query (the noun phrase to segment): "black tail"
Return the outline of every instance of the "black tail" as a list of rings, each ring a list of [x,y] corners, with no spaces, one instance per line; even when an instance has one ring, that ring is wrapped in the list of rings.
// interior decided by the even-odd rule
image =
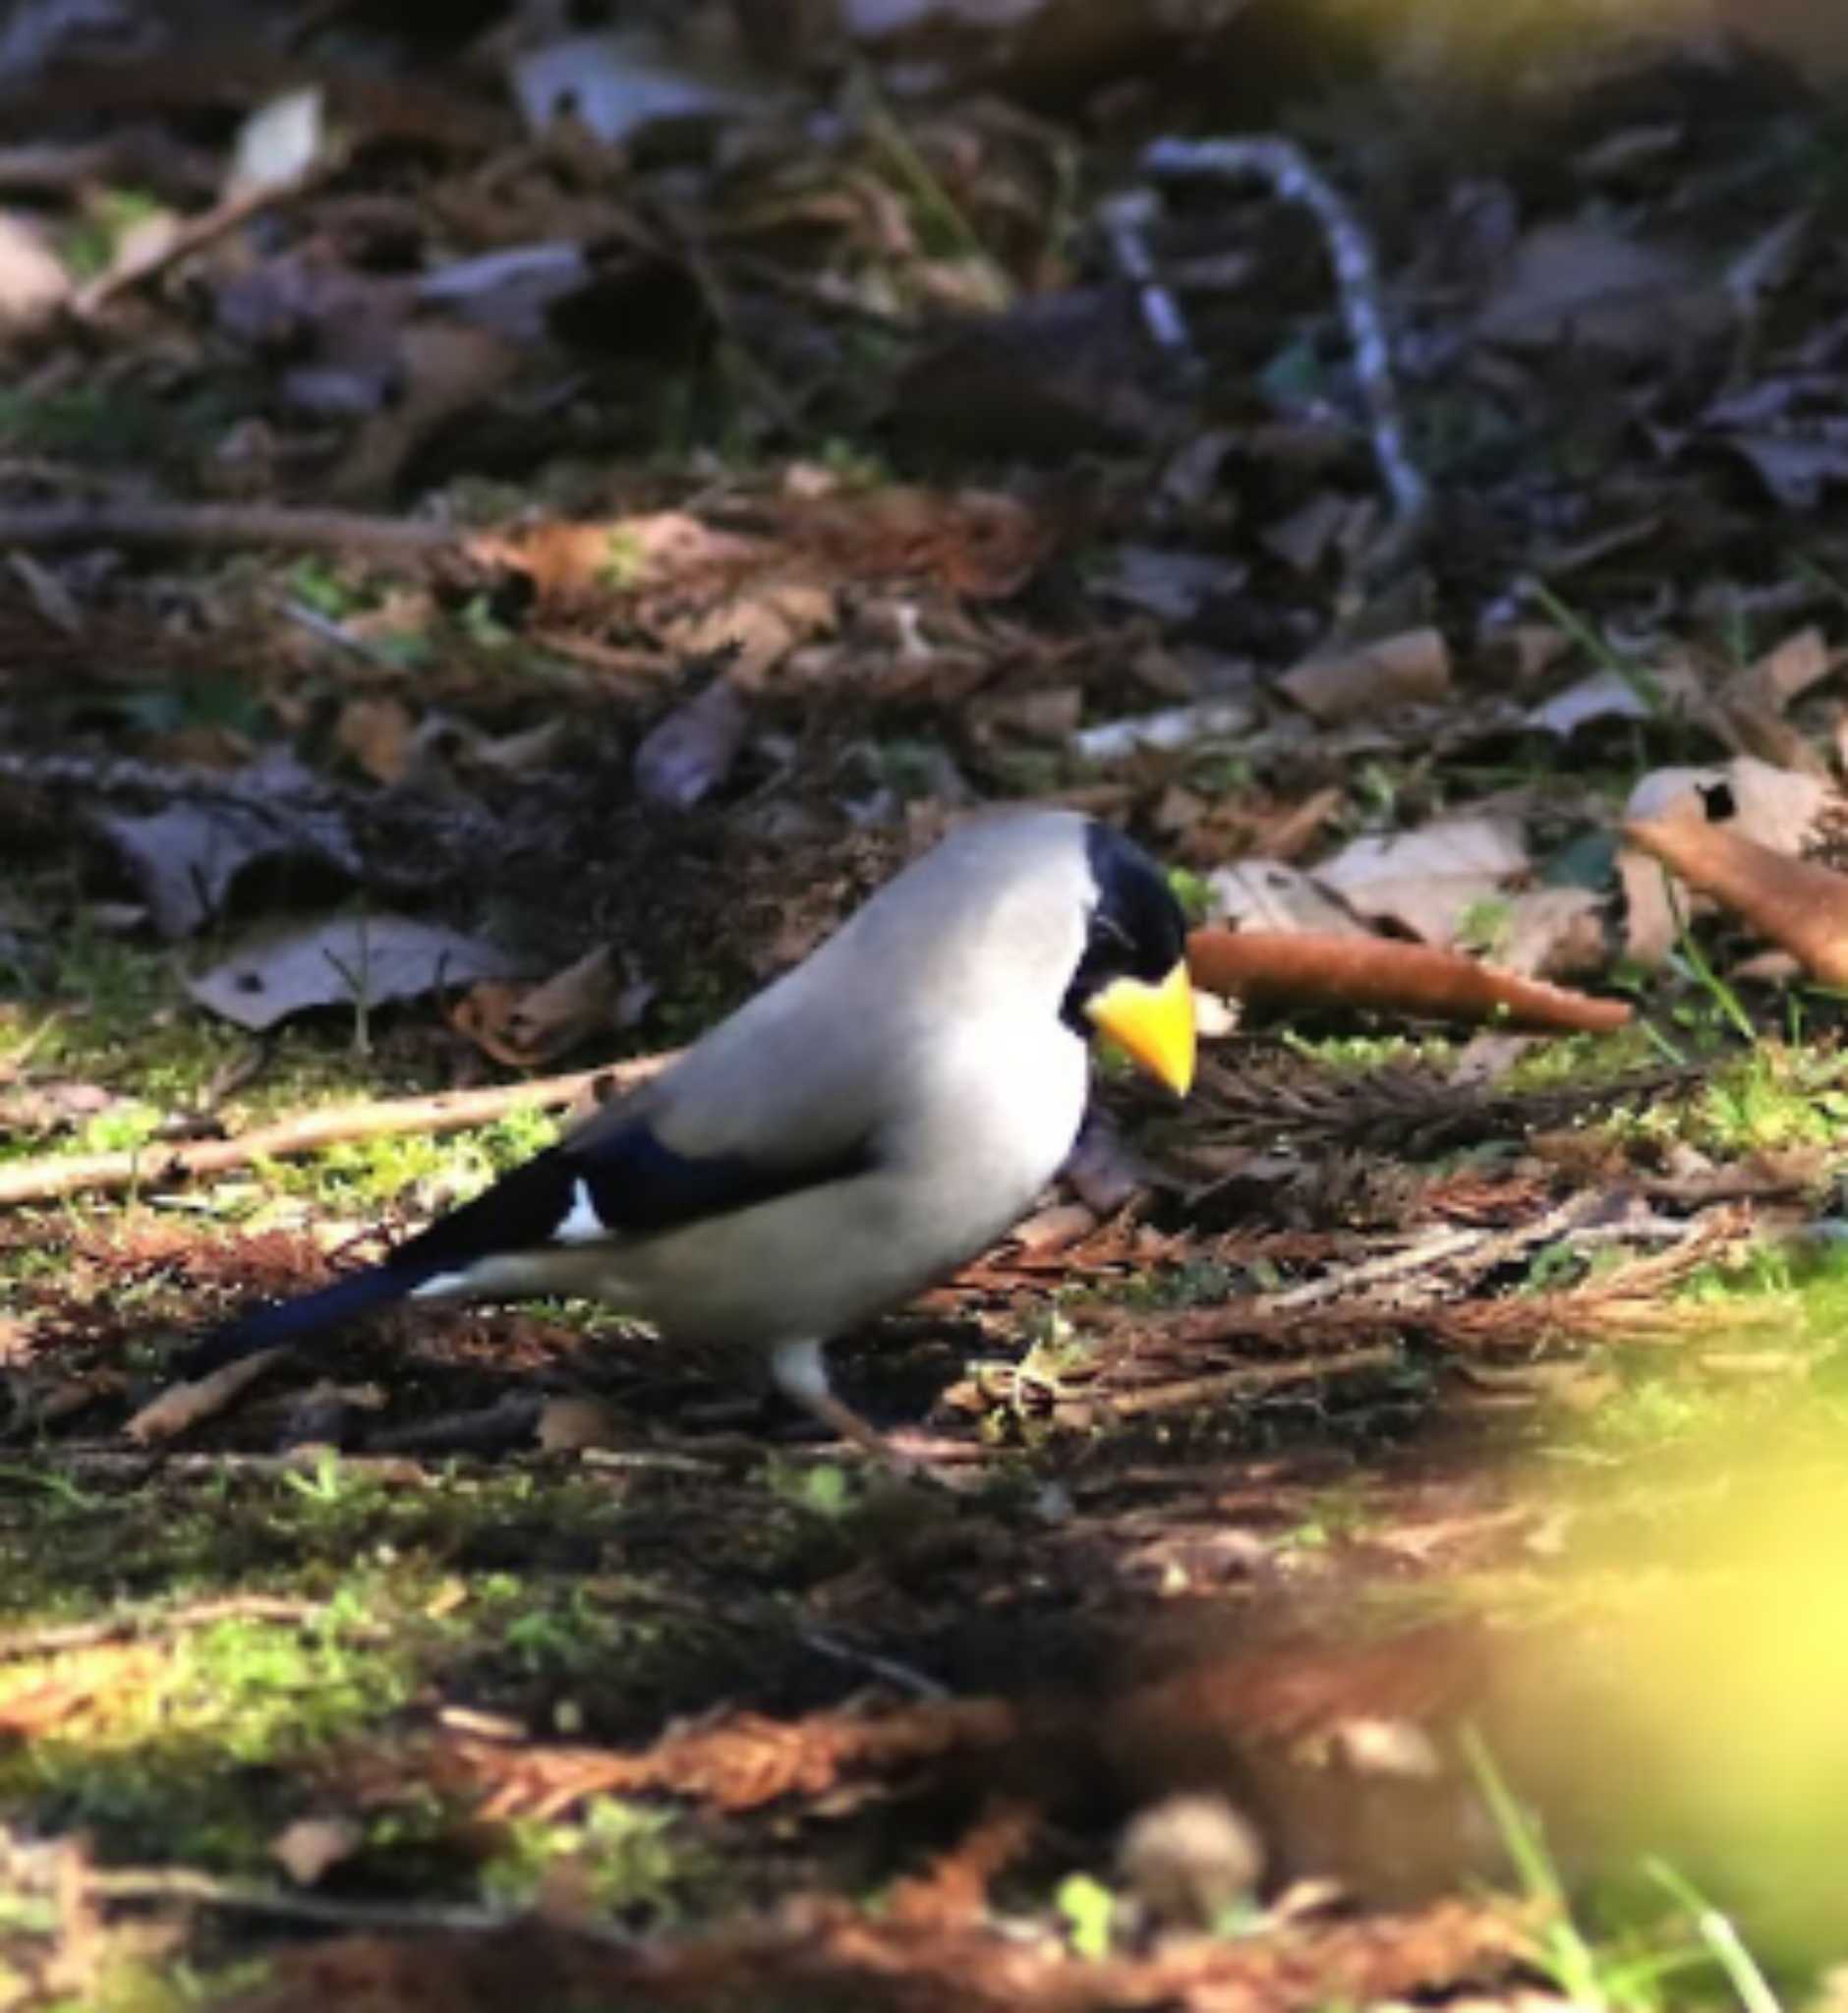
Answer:
[[[348,1276],[318,1292],[254,1309],[206,1336],[185,1358],[182,1372],[189,1378],[201,1377],[242,1356],[310,1340],[361,1314],[408,1295],[430,1274],[426,1269],[386,1263]]]

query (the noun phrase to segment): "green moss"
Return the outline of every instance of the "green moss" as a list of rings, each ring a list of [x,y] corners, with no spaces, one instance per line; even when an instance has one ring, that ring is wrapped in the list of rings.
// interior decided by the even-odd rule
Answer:
[[[544,1883],[568,1866],[577,1891],[603,1914],[619,1916],[633,1927],[664,1927],[685,1920],[693,1896],[714,1884],[721,1870],[716,1855],[693,1836],[691,1826],[672,1812],[607,1796],[590,1799],[578,1819],[570,1823],[517,1821],[504,1828],[502,1848],[483,1866],[481,1879],[487,1898],[517,1908],[532,1903]]]

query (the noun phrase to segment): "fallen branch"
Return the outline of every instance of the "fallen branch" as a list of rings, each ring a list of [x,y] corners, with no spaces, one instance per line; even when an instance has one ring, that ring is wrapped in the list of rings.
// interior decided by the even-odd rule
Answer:
[[[54,549],[100,546],[234,548],[267,546],[301,549],[357,550],[401,555],[434,552],[458,546],[460,534],[440,523],[328,509],[299,509],[280,505],[100,501],[0,509],[0,547]]]
[[[201,1600],[166,1610],[131,1610],[88,1622],[0,1634],[0,1662],[63,1653],[111,1641],[174,1634],[230,1620],[253,1620],[305,1625],[326,1613],[326,1603],[256,1594]]]
[[[1188,937],[1187,957],[1193,982],[1206,991],[1264,1006],[1302,1005],[1336,1006],[1537,1031],[1609,1032],[1628,1024],[1633,1011],[1627,1003],[1605,1000],[1486,966],[1459,952],[1383,938],[1200,928]]]
[[[1393,507],[1393,523],[1367,559],[1376,574],[1409,555],[1425,529],[1431,507],[1428,485],[1409,454],[1392,367],[1377,265],[1367,232],[1340,195],[1294,141],[1266,137],[1241,140],[1158,140],[1145,150],[1141,165],[1159,181],[1207,176],[1223,179],[1262,178],[1286,201],[1303,204],[1313,213],[1324,234],[1353,351],[1356,374],[1367,406],[1373,454]],[[1149,295],[1144,286],[1144,312],[1150,312]]]
[[[518,1083],[330,1108],[305,1113],[227,1139],[152,1145],[129,1152],[44,1158],[0,1171],[0,1206],[54,1199],[82,1192],[121,1192],[132,1187],[144,1190],[248,1167],[260,1160],[293,1157],[350,1141],[411,1134],[439,1135],[493,1122],[516,1110],[558,1110],[585,1096],[600,1103],[627,1093],[660,1071],[673,1057],[671,1052],[594,1069]]]
[[[489,1932],[506,1929],[524,1919],[519,1913],[491,1908],[351,1901],[221,1878],[185,1868],[117,1869],[85,1870],[81,1883],[83,1895],[99,1900],[201,1905],[336,1927],[410,1933],[433,1931]],[[628,1939],[593,1924],[581,1932],[616,1947],[627,1947]]]
[[[124,1427],[125,1436],[140,1446],[154,1446],[171,1439],[228,1409],[240,1395],[284,1357],[285,1351],[271,1347],[223,1364],[204,1377],[169,1386],[135,1412]]]
[[[79,318],[89,319],[118,295],[138,285],[265,210],[290,201],[321,184],[328,171],[323,167],[281,181],[255,184],[225,197],[207,209],[183,221],[160,241],[98,275],[78,292],[71,306]]]
[[[1095,1400],[1067,1400],[1054,1407],[1055,1417],[1063,1410],[1089,1419],[1100,1407],[1113,1417],[1124,1418],[1193,1408],[1222,1400],[1255,1399],[1279,1390],[1397,1367],[1405,1358],[1398,1345],[1384,1344],[1357,1348],[1331,1355],[1305,1357],[1280,1364],[1242,1366],[1220,1372],[1153,1384],[1131,1391],[1103,1393]]]
[[[1151,190],[1137,187],[1100,204],[1099,217],[1118,270],[1136,288],[1144,325],[1152,341],[1171,358],[1182,380],[1196,385],[1204,380],[1207,369],[1192,342],[1185,316],[1173,293],[1161,280],[1146,235],[1159,216],[1159,201]]]

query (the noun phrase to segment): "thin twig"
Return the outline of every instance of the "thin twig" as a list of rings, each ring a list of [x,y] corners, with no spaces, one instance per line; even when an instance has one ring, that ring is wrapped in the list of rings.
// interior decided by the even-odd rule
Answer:
[[[225,1620],[259,1620],[307,1626],[327,1612],[326,1603],[254,1594],[202,1600],[171,1609],[129,1610],[88,1622],[0,1634],[0,1661],[11,1661],[65,1652],[110,1641],[174,1634],[214,1625]]]
[[[1366,1372],[1394,1367],[1403,1360],[1403,1352],[1395,1345],[1370,1345],[1323,1356],[1307,1356],[1281,1364],[1249,1365],[1191,1378],[1168,1381],[1126,1392],[1105,1394],[1100,1401],[1112,1416],[1130,1417],[1160,1411],[1192,1408],[1223,1399],[1250,1399],[1303,1384],[1315,1384]],[[1082,1401],[1087,1411],[1092,1402]]]
[[[86,1895],[102,1901],[182,1902],[346,1927],[403,1931],[493,1932],[507,1929],[523,1919],[514,1912],[479,1907],[395,1904],[345,1900],[220,1878],[185,1868],[126,1868],[87,1871],[82,1882]],[[587,1924],[580,1933],[625,1948],[626,1940],[614,1932]]]
[[[953,1696],[950,1690],[937,1680],[905,1663],[853,1645],[821,1629],[808,1628],[797,1631],[797,1639],[805,1646],[828,1659],[864,1670],[916,1698],[932,1701],[946,1700]]]
[[[1151,144],[1141,158],[1145,171],[1160,180],[1207,175],[1229,180],[1259,176],[1284,200],[1303,204],[1315,215],[1327,242],[1342,312],[1354,353],[1355,370],[1367,407],[1374,457],[1392,504],[1394,522],[1369,557],[1369,568],[1378,573],[1406,557],[1425,529],[1431,502],[1427,482],[1409,454],[1393,371],[1377,263],[1368,235],[1343,198],[1295,143],[1275,136],[1243,140],[1190,141],[1164,139]]]
[[[369,551],[406,557],[457,546],[463,535],[452,527],[435,523],[328,509],[298,509],[280,505],[100,501],[0,509],[0,546],[51,549],[112,545],[165,547],[242,547],[270,546],[301,549]]]
[[[1259,1316],[1305,1309],[1392,1283],[1405,1283],[1465,1261],[1473,1277],[1495,1268],[1533,1246],[1564,1238],[1606,1203],[1599,1193],[1578,1195],[1530,1223],[1507,1230],[1471,1228],[1444,1230],[1422,1237],[1406,1249],[1388,1252],[1299,1286],[1253,1298],[1247,1311]],[[1448,1290],[1442,1280],[1422,1280],[1422,1294],[1432,1297]],[[1401,1295],[1380,1312],[1403,1311],[1410,1303]]]
[[[246,1168],[260,1159],[290,1157],[356,1140],[414,1134],[436,1136],[493,1122],[518,1109],[557,1110],[588,1093],[603,1101],[627,1093],[660,1071],[673,1058],[669,1053],[527,1082],[309,1111],[228,1139],[149,1145],[129,1152],[45,1158],[0,1170],[0,1206],[54,1199],[82,1192],[118,1192],[136,1184],[143,1192],[180,1180]]]
[[[96,276],[77,293],[71,309],[81,318],[91,318],[115,297],[153,276],[263,211],[307,193],[325,179],[329,168],[325,164],[284,181],[256,184],[228,195],[205,210],[181,222],[166,238]]]
[[[1152,341],[1172,359],[1183,378],[1197,382],[1205,377],[1206,366],[1195,348],[1184,313],[1173,293],[1161,280],[1146,237],[1159,212],[1159,201],[1153,191],[1138,186],[1105,201],[1098,214],[1118,269],[1135,286],[1145,327]]]

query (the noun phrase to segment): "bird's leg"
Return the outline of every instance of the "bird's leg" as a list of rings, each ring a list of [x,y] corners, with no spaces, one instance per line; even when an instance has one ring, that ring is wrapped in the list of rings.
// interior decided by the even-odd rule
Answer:
[[[822,1344],[813,1340],[780,1345],[772,1354],[770,1375],[783,1395],[843,1438],[886,1463],[906,1466],[886,1441],[885,1437],[833,1392],[827,1372]]]
[[[905,1453],[833,1393],[820,1342],[807,1341],[782,1345],[771,1353],[771,1378],[783,1395],[897,1477],[912,1483],[922,1482],[959,1494],[962,1485],[952,1482],[930,1459]]]

